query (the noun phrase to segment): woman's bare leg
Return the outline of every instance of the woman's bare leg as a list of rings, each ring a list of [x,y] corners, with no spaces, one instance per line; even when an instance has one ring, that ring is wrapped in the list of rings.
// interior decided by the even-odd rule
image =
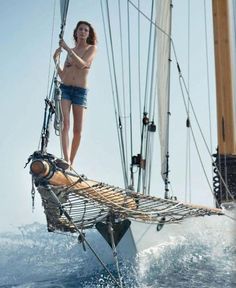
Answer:
[[[73,138],[71,148],[70,161],[71,165],[73,164],[74,160],[80,144],[82,129],[83,125],[83,121],[85,109],[81,106],[75,104],[73,105],[72,106],[73,115],[74,119],[73,136]]]
[[[70,118],[71,100],[62,99],[61,103],[63,116],[63,120],[62,139],[62,148],[64,156],[64,158],[68,163],[69,161],[69,136]]]

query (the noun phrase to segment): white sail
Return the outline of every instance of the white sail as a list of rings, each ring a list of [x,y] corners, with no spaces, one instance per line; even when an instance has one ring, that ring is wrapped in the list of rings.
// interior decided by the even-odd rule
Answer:
[[[171,43],[169,35],[170,35],[171,24],[171,1],[169,0],[164,1],[158,0],[156,4],[157,13],[156,14],[156,25],[161,29],[157,29],[157,67],[159,67],[157,74],[157,84],[159,119],[159,134],[161,154],[161,173],[164,180],[167,169],[167,163],[168,141],[168,121],[169,99],[169,76],[170,72],[169,63],[170,43]]]

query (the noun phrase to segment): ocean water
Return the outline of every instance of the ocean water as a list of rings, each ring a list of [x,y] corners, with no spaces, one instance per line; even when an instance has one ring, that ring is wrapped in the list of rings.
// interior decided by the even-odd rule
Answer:
[[[124,283],[123,287],[158,288],[166,287],[171,288],[184,287],[209,288],[236,287],[236,245],[233,233],[236,222],[219,216],[219,222],[212,224],[211,229],[201,231],[197,228],[175,242],[174,236],[170,241],[141,252],[133,265],[126,266],[121,264],[120,268]],[[88,249],[85,253],[79,243],[78,245],[77,237],[47,232],[45,225],[36,223],[19,227],[17,231],[0,233],[0,287],[42,288],[71,287],[92,288],[98,287],[103,288],[116,287],[105,270],[99,269],[92,253]],[[94,233],[90,231],[87,235],[88,240],[95,249],[99,249],[99,242]],[[115,265],[108,268],[115,274]]]

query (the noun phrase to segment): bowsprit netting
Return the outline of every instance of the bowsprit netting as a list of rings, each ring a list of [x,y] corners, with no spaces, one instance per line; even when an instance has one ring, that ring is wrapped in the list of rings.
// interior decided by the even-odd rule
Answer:
[[[74,225],[65,217],[57,203],[49,192],[50,188],[58,198],[62,206],[67,212],[77,227],[85,229],[93,227],[97,222],[104,221],[108,215],[112,214],[119,219],[129,219],[143,222],[160,224],[167,223],[174,223],[179,222],[189,217],[193,217],[209,215],[223,215],[223,210],[201,206],[186,204],[176,201],[148,196],[125,189],[123,189],[106,184],[97,182],[90,180],[86,180],[80,176],[80,180],[71,184],[70,186],[56,186],[52,185],[48,186],[39,186],[38,190],[41,195],[44,208],[48,224],[48,229],[51,231],[57,230],[75,232]]]

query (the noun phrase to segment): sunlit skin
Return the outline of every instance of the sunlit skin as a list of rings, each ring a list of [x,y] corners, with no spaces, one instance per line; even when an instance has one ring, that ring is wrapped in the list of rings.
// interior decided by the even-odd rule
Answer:
[[[90,27],[84,23],[80,24],[75,32],[76,36],[75,47],[70,48],[62,38],[59,43],[59,48],[55,52],[53,57],[56,64],[58,64],[60,53],[64,50],[68,53],[63,68],[58,65],[58,74],[63,84],[78,87],[87,88],[87,78],[89,71],[91,65],[96,53],[96,45],[89,45],[87,40],[89,36]],[[62,105],[63,120],[62,141],[62,147],[65,160],[72,166],[80,144],[85,111],[86,109],[80,105],[72,104],[70,100],[62,99],[61,105]],[[69,137],[70,119],[70,115],[71,109],[72,107],[73,119],[73,137],[71,145],[71,149],[70,146]]]

